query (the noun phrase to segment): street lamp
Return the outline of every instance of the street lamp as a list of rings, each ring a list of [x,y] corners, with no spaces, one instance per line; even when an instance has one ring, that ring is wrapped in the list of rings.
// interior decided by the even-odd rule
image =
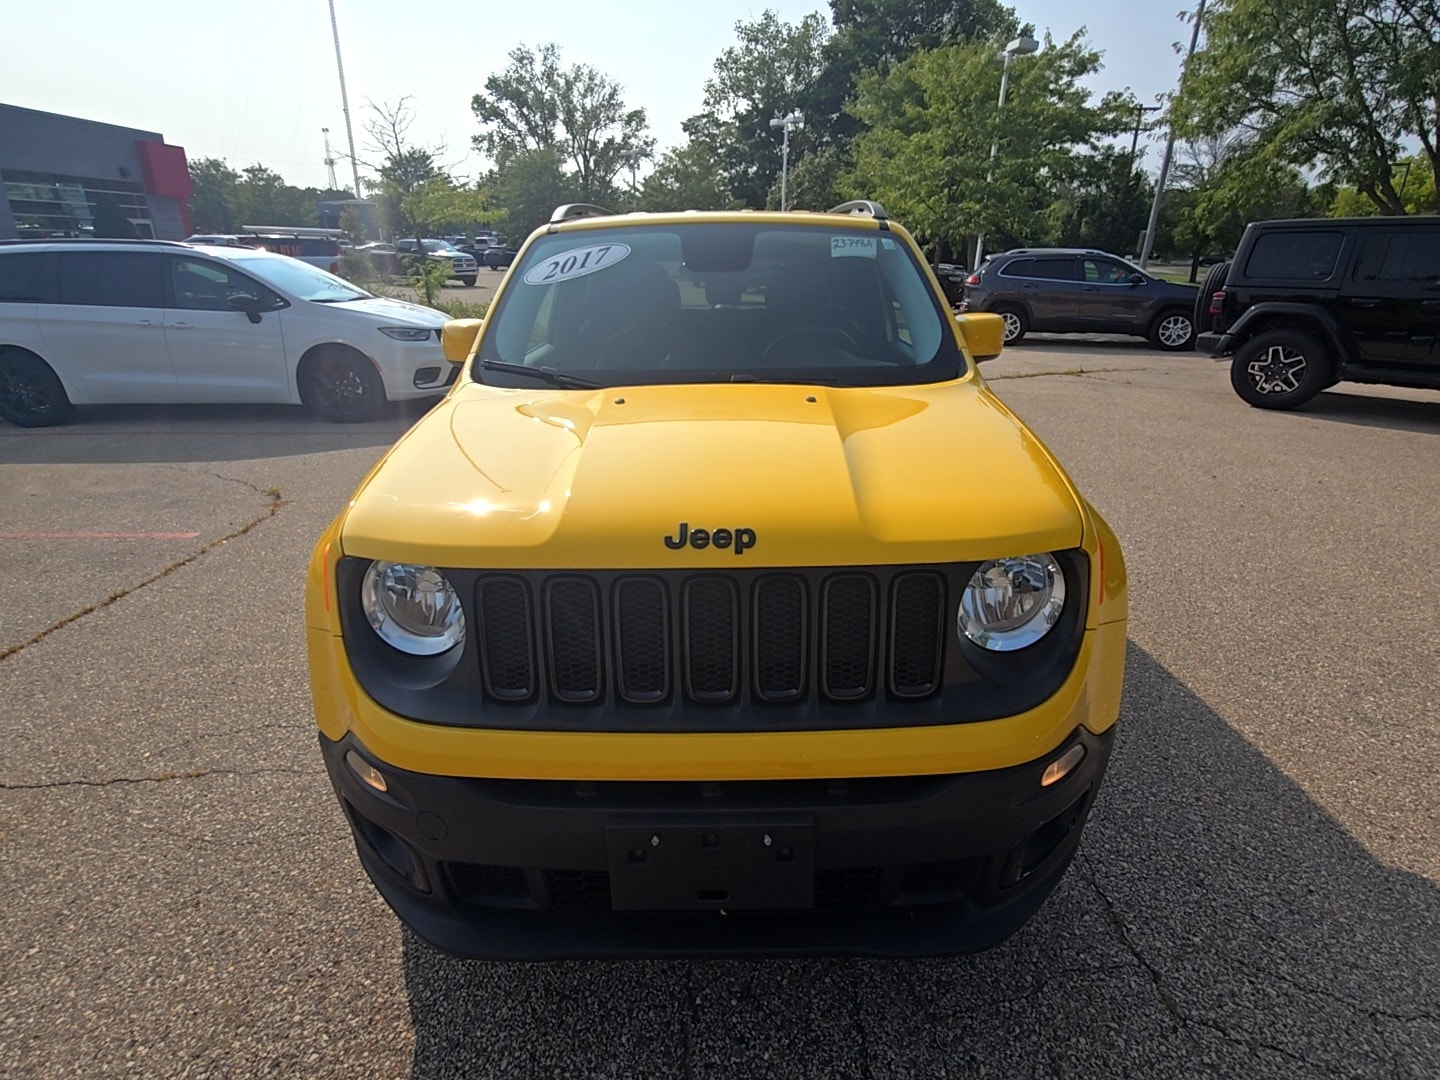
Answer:
[[[782,155],[782,173],[781,177],[782,189],[781,210],[785,211],[787,207],[788,144],[792,130],[804,129],[804,115],[797,109],[782,118],[773,118],[768,122],[772,129],[783,128]]]
[[[637,178],[637,171],[640,162],[647,157],[646,152],[639,148],[631,148],[618,153],[619,160],[628,167],[631,175],[631,188],[632,194],[638,193]]]
[[[1003,58],[1002,77],[995,124],[995,131],[990,152],[986,183],[987,194],[993,183],[994,167],[998,152],[999,124],[1007,96],[1011,61],[1016,55],[1029,55],[1038,51],[1040,45],[1035,39],[1027,37],[1017,37],[1009,42],[999,55]],[[982,229],[977,235],[975,258],[973,267],[978,269],[983,253],[984,234]]]

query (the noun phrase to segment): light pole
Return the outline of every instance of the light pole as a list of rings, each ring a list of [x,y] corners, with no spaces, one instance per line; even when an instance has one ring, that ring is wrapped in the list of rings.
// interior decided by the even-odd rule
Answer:
[[[1153,249],[1163,195],[1171,163],[1176,136],[1174,123],[1172,119],[1145,233],[1139,263],[1140,269],[1146,269]],[[1193,20],[1191,39],[1181,73],[1181,85],[1183,86],[1184,74],[1196,50],[1206,7],[1207,0],[1199,0]]]
[[[782,118],[773,118],[768,122],[772,129],[783,128],[782,153],[782,166],[781,183],[782,189],[781,210],[785,211],[787,206],[788,145],[791,131],[803,129],[804,125],[803,114],[797,109]]]
[[[987,195],[993,183],[994,167],[998,152],[999,127],[1000,119],[1007,97],[1010,68],[1013,57],[1019,55],[1029,55],[1038,51],[1040,45],[1035,39],[1027,37],[1017,37],[1008,43],[1000,55],[1003,59],[1002,77],[995,123],[995,130],[989,157],[986,183]],[[978,269],[983,255],[984,234],[983,229],[978,232],[973,267]]]
[[[619,160],[628,167],[631,175],[631,194],[638,194],[637,180],[636,176],[640,161],[647,156],[644,151],[638,148],[630,148],[619,153]]]

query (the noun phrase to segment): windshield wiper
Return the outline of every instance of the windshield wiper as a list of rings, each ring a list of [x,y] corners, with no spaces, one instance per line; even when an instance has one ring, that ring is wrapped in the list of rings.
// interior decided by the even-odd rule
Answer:
[[[483,369],[509,374],[531,377],[557,387],[566,388],[600,388],[605,385],[599,382],[572,375],[548,367],[534,367],[486,359],[481,359],[480,364]]]

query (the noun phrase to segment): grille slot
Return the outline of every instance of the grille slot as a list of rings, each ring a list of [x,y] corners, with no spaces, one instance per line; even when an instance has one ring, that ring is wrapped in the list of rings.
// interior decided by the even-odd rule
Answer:
[[[580,871],[551,869],[544,871],[543,877],[551,905],[555,910],[600,912],[611,910],[611,894],[609,874],[604,871]]]
[[[890,690],[898,696],[907,698],[924,697],[936,690],[940,682],[945,618],[944,581],[937,573],[917,572],[898,576],[893,585],[890,634],[891,647]]]
[[[833,576],[825,582],[822,605],[824,623],[822,631],[822,690],[828,697],[840,701],[852,701],[867,697],[874,689],[874,664],[876,629],[875,608],[876,601],[873,580],[865,575],[848,573]]]
[[[599,699],[602,687],[601,631],[598,589],[591,579],[576,577],[561,577],[550,581],[546,590],[547,627],[552,688],[556,698],[569,703],[589,703]]]
[[[738,638],[738,597],[733,581],[727,577],[708,575],[689,579],[684,588],[684,618],[686,633],[684,663],[688,693],[695,701],[708,704],[719,704],[731,701],[738,692],[739,645]]]
[[[480,631],[482,676],[486,692],[501,701],[520,701],[530,699],[537,690],[532,646],[531,609],[528,589],[523,579],[507,576],[495,576],[482,579],[476,587],[476,596]]]
[[[753,663],[757,695],[763,702],[778,703],[799,700],[806,692],[805,666],[808,647],[806,635],[806,591],[803,578],[777,575],[761,578],[756,584],[754,598]]]
[[[663,584],[654,578],[626,578],[617,583],[614,593],[614,620],[617,657],[616,674],[618,692],[624,700],[634,703],[653,703],[665,699],[669,693],[668,641],[670,637],[667,597]]]

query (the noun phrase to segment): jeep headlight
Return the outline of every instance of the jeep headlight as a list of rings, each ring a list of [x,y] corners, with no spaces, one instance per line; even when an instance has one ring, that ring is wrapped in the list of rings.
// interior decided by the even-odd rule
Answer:
[[[988,651],[1007,652],[1022,649],[1042,639],[1057,622],[1063,610],[1066,592],[1063,571],[1050,552],[986,561],[973,574],[963,593],[957,617],[959,633]]]
[[[465,634],[465,618],[458,595],[451,584],[438,569],[428,566],[377,561],[366,572],[361,589],[363,609],[370,624],[380,638],[399,651],[416,656],[435,656],[463,642]]]

